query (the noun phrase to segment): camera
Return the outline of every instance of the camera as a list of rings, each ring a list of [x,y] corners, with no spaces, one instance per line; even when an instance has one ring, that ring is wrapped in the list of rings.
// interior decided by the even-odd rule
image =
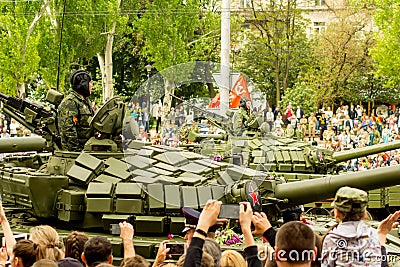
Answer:
[[[168,253],[167,253],[168,255],[177,256],[183,255],[185,252],[185,243],[167,243],[166,242],[165,247],[170,249]]]

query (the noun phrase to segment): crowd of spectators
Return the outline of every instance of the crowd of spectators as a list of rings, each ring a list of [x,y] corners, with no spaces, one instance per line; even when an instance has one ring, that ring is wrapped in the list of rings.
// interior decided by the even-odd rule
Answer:
[[[367,146],[380,143],[387,143],[394,140],[400,139],[400,108],[390,109],[372,109],[369,116],[363,106],[343,105],[332,111],[330,107],[320,109],[316,112],[306,114],[300,106],[294,107],[290,103],[284,110],[279,107],[262,109],[258,108],[254,108],[252,112],[260,116],[264,122],[261,128],[261,132],[271,132],[273,135],[290,138],[295,138],[306,141],[314,141],[320,146],[334,151],[338,151]],[[194,119],[201,117],[201,114],[196,114],[193,110],[187,109],[184,105],[179,104],[172,108],[166,117],[165,128],[161,131],[162,106],[158,104],[154,104],[149,112],[144,101],[142,106],[138,103],[128,103],[127,108],[129,114],[135,118],[139,126],[139,135],[136,139],[152,141],[157,144],[161,144],[175,146],[179,145],[179,132],[182,126],[187,125],[191,125]],[[150,114],[152,115],[155,126],[155,132],[150,133]],[[164,136],[159,136],[162,131]]]
[[[189,239],[185,236],[187,240],[185,252],[178,260],[172,260],[167,246],[168,240],[161,242],[152,266],[185,266],[221,267],[310,266],[388,266],[385,247],[386,236],[398,223],[400,212],[395,212],[382,221],[376,230],[364,223],[368,198],[367,193],[358,189],[345,187],[338,190],[333,203],[336,219],[342,223],[332,227],[323,238],[315,233],[309,225],[295,217],[286,222],[277,230],[273,228],[265,213],[253,212],[251,204],[247,201],[239,204],[239,220],[241,231],[244,237],[243,244],[243,250],[225,250],[222,254],[220,245],[211,237],[209,232],[212,227],[228,220],[218,217],[222,202],[214,200],[208,200],[200,214],[196,225],[190,225],[194,228]],[[48,225],[33,226],[30,231],[29,240],[15,240],[3,207],[0,201],[0,221],[5,239],[5,244],[0,251],[0,266],[5,267],[7,261],[14,267],[113,267],[112,244],[109,239],[103,236],[94,236],[89,238],[85,233],[74,231],[61,241],[55,229]],[[146,259],[136,253],[134,247],[134,228],[130,223],[120,222],[120,235],[124,250],[124,257],[120,265],[122,267],[147,267],[151,265]],[[263,236],[268,245],[256,242],[254,236]],[[332,257],[332,253],[341,256]]]
[[[9,117],[11,116],[5,115],[0,113],[0,138],[19,137],[27,137],[32,135],[32,134],[29,129],[27,129],[13,118]]]
[[[273,112],[271,107],[261,112],[267,127],[266,131],[271,131],[273,135],[291,138],[296,138],[302,140],[315,141],[321,146],[334,151],[338,151],[367,146],[382,143],[387,143],[393,140],[400,139],[400,109],[372,110],[371,115],[367,116],[367,112],[362,106],[346,105],[339,106],[334,113],[330,107],[319,109],[317,113],[305,114],[301,107],[294,108],[290,103],[284,111],[279,106]]]
[[[179,132],[182,126],[187,125],[191,125],[194,119],[194,113],[191,109],[188,113],[183,104],[179,104],[171,108],[166,118],[164,129],[161,129],[162,106],[159,104],[153,104],[149,113],[146,107],[146,103],[142,103],[142,107],[139,103],[128,103],[127,105],[128,115],[132,116],[137,121],[139,128],[139,134],[136,139],[144,141],[150,141],[155,144],[160,144],[172,146],[178,146],[180,137]],[[153,117],[153,123],[155,126],[155,131],[151,131],[150,118]],[[161,136],[161,131],[164,134]]]

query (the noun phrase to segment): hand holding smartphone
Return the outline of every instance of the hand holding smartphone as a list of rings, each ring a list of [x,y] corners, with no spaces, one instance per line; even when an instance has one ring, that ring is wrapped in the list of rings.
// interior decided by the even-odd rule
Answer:
[[[240,208],[239,204],[222,204],[221,207],[220,212],[218,216],[218,218],[223,219],[234,219],[238,220],[239,218],[239,212]]]
[[[167,255],[176,256],[180,256],[184,254],[185,252],[185,243],[166,243],[165,246],[166,249],[170,248],[169,249]]]

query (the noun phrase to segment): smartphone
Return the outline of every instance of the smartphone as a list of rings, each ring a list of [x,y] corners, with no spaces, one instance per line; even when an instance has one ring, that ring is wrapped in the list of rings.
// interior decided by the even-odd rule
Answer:
[[[185,252],[185,243],[167,243],[166,242],[165,247],[170,249],[168,253],[167,253],[168,255],[177,256],[183,255]]]
[[[110,224],[110,234],[113,235],[120,235],[121,232],[119,224]]]
[[[240,208],[239,204],[223,204],[221,205],[220,214],[219,212],[218,218],[225,219],[239,219],[239,214]]]
[[[24,240],[28,239],[28,234],[24,233],[20,234],[13,235],[17,243],[20,240]],[[2,246],[5,247],[6,247],[6,241],[5,237],[2,237]]]

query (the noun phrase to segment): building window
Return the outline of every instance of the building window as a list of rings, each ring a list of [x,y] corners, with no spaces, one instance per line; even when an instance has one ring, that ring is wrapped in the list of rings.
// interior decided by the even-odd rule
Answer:
[[[326,29],[325,22],[315,22],[313,23],[314,33],[319,34],[325,32],[325,27]]]
[[[325,0],[314,0],[315,2],[315,6],[321,6],[325,5]]]
[[[240,8],[251,8],[251,1],[249,0],[240,0]]]

